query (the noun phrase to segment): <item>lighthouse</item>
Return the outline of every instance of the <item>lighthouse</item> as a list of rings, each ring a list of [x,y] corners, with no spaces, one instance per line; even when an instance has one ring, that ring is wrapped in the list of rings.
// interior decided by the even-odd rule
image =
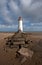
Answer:
[[[23,20],[21,16],[18,18],[18,31],[23,32]]]

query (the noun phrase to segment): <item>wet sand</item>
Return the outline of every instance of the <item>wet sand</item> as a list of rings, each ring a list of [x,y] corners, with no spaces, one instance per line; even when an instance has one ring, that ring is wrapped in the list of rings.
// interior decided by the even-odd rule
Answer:
[[[32,50],[34,53],[32,57],[33,58],[28,58],[26,62],[23,63],[23,65],[42,65],[42,33],[40,34],[33,33],[29,34],[28,32],[26,39],[30,40],[28,46],[28,48]],[[5,46],[6,40],[4,39],[11,36],[15,33],[0,33],[0,65],[21,65],[20,62],[20,60],[15,57],[16,53],[15,53],[17,49],[15,48],[11,48],[13,49],[9,48],[6,48]],[[31,43],[31,41],[32,41],[32,42]]]

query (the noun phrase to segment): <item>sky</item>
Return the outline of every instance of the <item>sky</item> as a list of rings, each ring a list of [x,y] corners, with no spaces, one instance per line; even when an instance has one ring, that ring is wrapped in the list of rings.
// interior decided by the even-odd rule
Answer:
[[[22,16],[23,20],[23,27],[24,31],[42,31],[42,0],[0,0],[0,31],[10,31],[8,32],[13,31],[17,31],[18,29],[18,17],[21,16]]]

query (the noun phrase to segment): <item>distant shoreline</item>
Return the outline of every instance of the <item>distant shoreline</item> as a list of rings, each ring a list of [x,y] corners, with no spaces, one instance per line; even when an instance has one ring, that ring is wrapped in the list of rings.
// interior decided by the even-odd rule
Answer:
[[[42,31],[24,31],[22,32],[29,33],[42,33]],[[14,33],[18,31],[16,31],[0,31],[0,33]]]

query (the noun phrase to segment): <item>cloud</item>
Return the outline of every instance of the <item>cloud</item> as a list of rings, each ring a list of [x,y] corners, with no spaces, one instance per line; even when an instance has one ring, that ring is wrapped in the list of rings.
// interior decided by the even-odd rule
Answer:
[[[38,26],[37,24],[37,26],[32,24],[33,25],[29,26],[24,25],[24,31],[42,31],[42,26]]]
[[[16,2],[12,0],[10,0],[9,4],[8,4],[12,12],[16,14],[19,14],[20,11],[18,6]]]
[[[39,22],[37,23],[31,23],[31,26],[42,26],[42,25],[41,21],[39,24]]]
[[[15,29],[19,26],[17,25],[6,25],[2,24],[4,25],[0,24],[0,28],[11,28]]]
[[[0,12],[2,16],[2,17],[4,20],[5,21],[8,23],[13,23],[15,19],[15,16],[19,14],[19,12],[20,12],[18,7],[16,3],[14,2],[16,1],[10,0],[11,1],[7,0],[0,0],[0,7],[1,5],[0,10],[1,8]],[[13,16],[14,16],[14,17],[13,18]]]
[[[5,27],[6,26],[6,27],[8,27],[8,28],[11,27],[11,25],[13,25],[13,24],[16,25],[17,24],[17,20],[19,16],[22,16],[24,21],[25,21],[23,22],[27,28],[28,30],[28,26],[30,24],[30,27],[29,28],[33,30],[35,29],[36,30],[36,27],[37,27],[37,29],[40,29],[40,27],[42,28],[41,26],[42,26],[42,0],[19,0],[17,1],[17,0],[0,0],[0,17],[2,20],[1,21],[3,23],[3,25],[0,24],[0,26]],[[8,26],[6,26],[7,23],[8,25],[10,25],[9,27]],[[25,23],[27,23],[26,25]],[[5,25],[5,26],[2,26]],[[5,24],[6,23],[6,24]],[[40,27],[39,26],[40,26]]]
[[[42,0],[17,0],[19,1],[16,0],[17,1],[13,0],[0,0],[1,6],[1,12],[5,21],[9,22],[13,22],[16,16],[17,17],[20,15],[24,16],[22,17],[25,18],[27,20],[31,21],[32,22],[42,22]],[[19,2],[21,4],[18,5],[17,3]],[[14,19],[13,17],[14,15]]]
[[[2,0],[0,5],[1,5],[0,9],[1,7],[1,13],[2,17],[4,20],[4,21],[8,22],[12,22],[11,16],[9,15],[9,11],[7,10],[6,3],[8,1],[4,0],[5,1]]]

